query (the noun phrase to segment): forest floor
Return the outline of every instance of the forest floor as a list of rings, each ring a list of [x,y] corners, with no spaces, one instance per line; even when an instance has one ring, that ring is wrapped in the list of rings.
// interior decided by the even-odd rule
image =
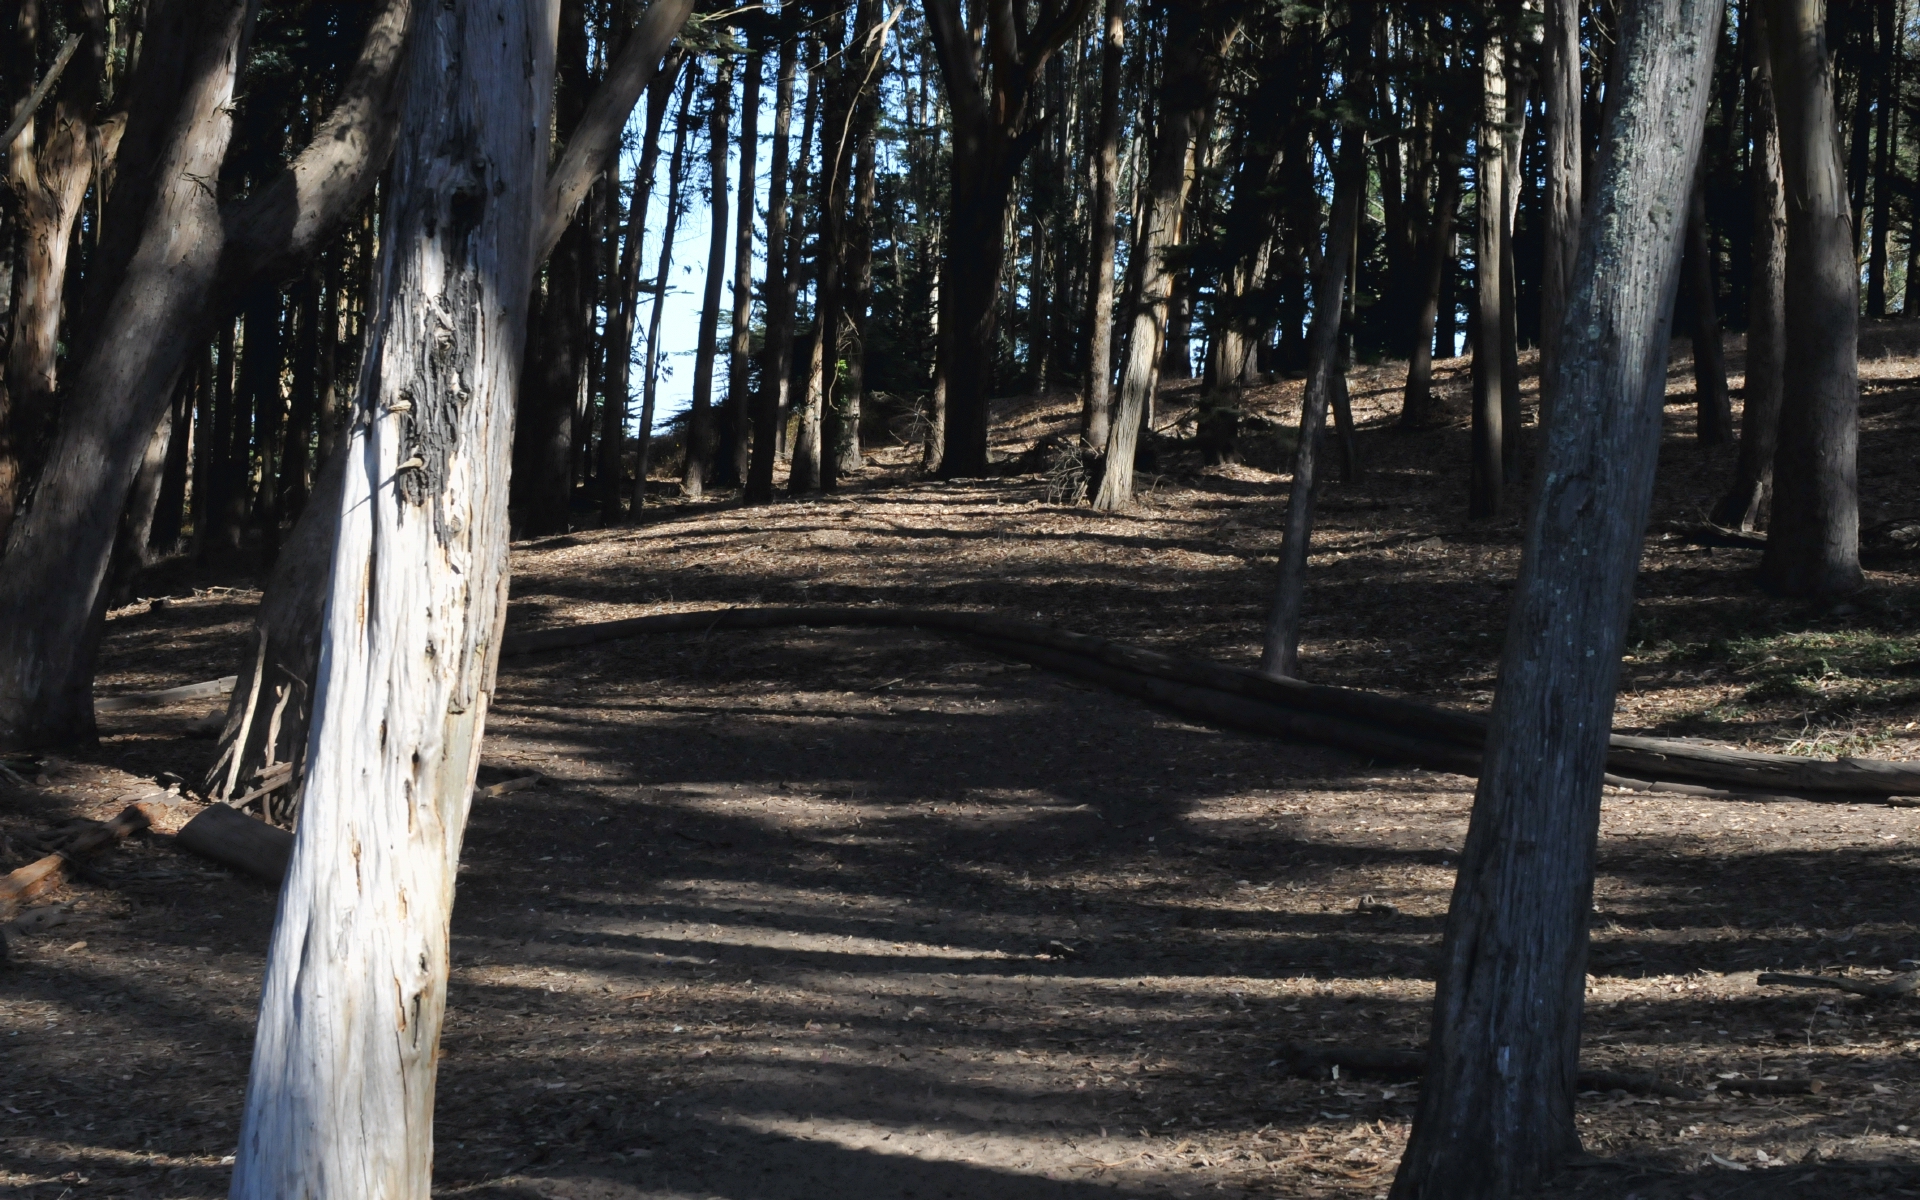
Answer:
[[[634,1200],[1258,1195],[1369,1198],[1386,1194],[1418,1088],[1360,1077],[1295,1077],[1279,1059],[1284,1042],[1411,1048],[1423,1042],[1435,959],[1473,780],[1209,728],[961,644],[899,630],[788,630],[638,638],[507,662],[489,722],[482,782],[540,772],[542,785],[476,802],[462,861],[436,1128],[436,1191],[443,1196]],[[1609,793],[1604,803],[1583,1058],[1703,1089],[1704,1100],[1588,1092],[1578,1106],[1587,1159],[1546,1194],[1649,1200],[1920,1195],[1920,1004],[1758,986],[1758,969],[1884,974],[1920,959],[1920,809]],[[992,611],[1236,664],[1254,661],[1285,507],[1283,455],[1300,385],[1256,389],[1245,465],[1203,468],[1179,434],[1192,392],[1169,395],[1155,475],[1125,517],[1050,503],[1036,474],[944,485],[917,478],[906,447],[887,448],[837,496],[748,511],[727,500],[660,503],[641,524],[516,545],[512,628],[753,603],[920,604]],[[109,854],[14,951],[0,986],[0,1193],[35,1198],[224,1196],[274,893],[168,847],[174,822]],[[1619,705],[1618,727],[1796,753],[1920,757],[1920,572],[1895,553],[1874,559],[1869,592],[1831,609],[1769,599],[1754,587],[1757,550],[1696,537],[1733,456],[1693,444],[1690,371],[1681,355]],[[1326,489],[1302,652],[1308,677],[1478,707],[1489,701],[1518,549],[1518,520],[1465,521],[1465,363],[1441,364],[1452,423],[1424,433],[1397,432],[1397,364],[1354,374],[1365,481]],[[108,624],[101,691],[148,690],[234,672],[257,595],[245,578],[178,568]],[[101,743],[0,794],[0,833],[107,815],[167,772],[197,778],[211,744],[182,736],[204,703],[104,715]],[[1862,517],[1882,546],[1920,507],[1920,357],[1863,355]],[[997,447],[1013,456],[1075,419],[1066,400],[1007,405]],[[1761,1095],[1770,1076],[1813,1079],[1810,1094]],[[1911,356],[1912,326],[1882,340]]]

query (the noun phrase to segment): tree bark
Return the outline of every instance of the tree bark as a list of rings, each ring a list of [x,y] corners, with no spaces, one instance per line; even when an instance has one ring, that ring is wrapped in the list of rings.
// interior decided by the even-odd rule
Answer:
[[[434,1084],[448,973],[448,929],[458,857],[495,670],[507,588],[507,492],[514,401],[547,153],[555,6],[473,0],[456,8],[424,4],[409,49],[409,82],[383,233],[382,301],[349,440],[303,811],[269,951],[232,1189],[233,1200],[269,1200],[298,1195],[426,1200],[430,1189]]]
[[[1546,72],[1544,85],[1546,150],[1546,187],[1542,207],[1544,219],[1541,288],[1540,397],[1542,428],[1553,399],[1547,393],[1547,382],[1553,377],[1557,340],[1566,305],[1567,289],[1577,254],[1583,191],[1582,174],[1583,158],[1580,0],[1546,0],[1544,36]]]
[[[1167,38],[1159,100],[1160,115],[1147,179],[1145,212],[1131,257],[1129,293],[1136,298],[1129,319],[1130,327],[1100,483],[1092,505],[1099,511],[1121,511],[1132,502],[1134,457],[1157,374],[1174,277],[1167,253],[1180,242],[1180,221],[1193,178],[1195,143],[1221,71],[1221,55],[1228,39],[1217,29],[1204,28],[1200,14],[1183,4],[1166,5]]]
[[[712,400],[714,367],[717,351],[717,327],[726,268],[729,226],[728,135],[731,118],[733,57],[721,56],[709,102],[708,122],[710,187],[709,198],[710,235],[705,286],[697,336],[691,402],[687,417],[686,450],[682,480],[683,492],[688,498],[701,498],[712,468],[715,440]]]
[[[1391,1194],[1397,1200],[1466,1196],[1496,1200],[1531,1191],[1578,1149],[1574,1104],[1600,796],[1618,669],[1661,435],[1668,331],[1677,282],[1687,200],[1703,133],[1720,9],[1718,0],[1644,0],[1623,10],[1611,113],[1560,335],[1552,424],[1546,430],[1478,789],[1447,922],[1427,1067],[1412,1130]]]
[[[1112,398],[1112,337],[1118,208],[1118,149],[1120,126],[1120,97],[1125,47],[1125,0],[1104,0],[1099,109],[1093,164],[1094,172],[1088,315],[1088,361],[1081,426],[1083,448],[1094,455],[1104,454],[1111,422]]]
[[[692,99],[701,73],[697,59],[688,63],[686,82],[676,120],[674,145],[670,158],[665,220],[653,290],[643,382],[642,412],[637,431],[636,468],[630,513],[637,520],[643,509],[649,470],[660,363],[660,331],[672,260],[675,230],[683,205],[682,192]]]
[[[1499,516],[1505,484],[1506,443],[1511,434],[1504,422],[1502,245],[1506,210],[1504,138],[1501,131],[1507,120],[1506,52],[1499,33],[1490,36],[1482,49],[1482,108],[1477,147],[1475,252],[1476,306],[1472,327],[1472,447],[1469,517],[1479,519]]]
[[[129,100],[129,120],[82,304],[80,328],[128,331],[129,336],[93,338],[83,349],[31,511],[13,524],[0,573],[0,745],[47,745],[91,739],[93,661],[104,614],[98,606],[120,519],[140,458],[198,331],[211,323],[210,315],[289,264],[307,259],[369,190],[392,137],[391,101],[410,0],[389,0],[375,17],[352,73],[312,142],[271,184],[222,212],[202,181],[217,177],[231,131],[232,97],[248,7],[242,0],[203,5],[171,0],[150,6]]]
[[[769,185],[767,229],[767,276],[764,288],[765,326],[760,389],[754,398],[752,415],[753,445],[745,491],[746,504],[770,504],[773,498],[773,475],[779,448],[779,427],[790,376],[795,293],[788,270],[790,139],[796,75],[797,34],[784,30],[780,40]]]
[[[1752,210],[1745,384],[1738,456],[1733,484],[1711,512],[1713,522],[1747,532],[1762,527],[1771,493],[1783,384],[1787,218],[1780,145],[1763,0],[1751,0],[1743,11],[1749,75],[1747,94],[1752,144],[1749,160],[1749,190]]]
[[[1718,446],[1732,439],[1732,420],[1725,359],[1716,301],[1716,290],[1707,222],[1705,180],[1697,178],[1691,193],[1683,268],[1683,289],[1688,305],[1688,325],[1692,340],[1696,394],[1696,439],[1702,447]]]
[[[1290,678],[1299,677],[1298,653],[1308,551],[1314,520],[1319,457],[1328,405],[1343,386],[1340,339],[1346,289],[1366,178],[1365,136],[1358,121],[1350,121],[1343,130],[1333,209],[1329,222],[1328,245],[1314,289],[1314,306],[1308,345],[1309,364],[1295,453],[1275,596],[1269,614],[1261,666],[1267,674]],[[1357,7],[1350,20],[1358,26],[1363,18]],[[1350,60],[1349,70],[1357,72],[1361,64]]]
[[[1822,598],[1856,591],[1864,582],[1858,559],[1857,459],[1858,419],[1857,331],[1859,284],[1848,198],[1833,115],[1833,89],[1822,0],[1765,0],[1781,144],[1788,227],[1785,273],[1785,332],[1782,405],[1774,474],[1775,495],[1761,574],[1770,587],[1784,594]]]
[[[748,413],[750,401],[753,233],[756,214],[759,99],[764,57],[756,50],[745,57],[740,134],[740,171],[734,251],[733,302],[729,347],[728,394],[724,427],[727,432],[723,481],[729,487],[743,484],[750,470],[751,425]]]

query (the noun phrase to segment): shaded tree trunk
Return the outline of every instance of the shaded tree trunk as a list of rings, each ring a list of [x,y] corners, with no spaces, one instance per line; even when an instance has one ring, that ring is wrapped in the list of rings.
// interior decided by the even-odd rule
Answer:
[[[404,128],[383,223],[383,291],[346,456],[303,809],[270,945],[231,1194],[237,1200],[324,1194],[426,1200],[430,1189],[433,1101],[448,972],[448,930],[458,858],[495,671],[507,590],[507,489],[515,396],[545,172],[554,34],[548,6],[473,0],[456,8],[426,5],[410,44]]]
[[[1752,228],[1745,386],[1738,458],[1733,483],[1711,512],[1716,524],[1751,531],[1762,526],[1771,493],[1783,384],[1787,216],[1764,0],[1751,0],[1744,10],[1745,40],[1749,61],[1748,99],[1752,144],[1748,165]]]
[[[1083,447],[1095,455],[1103,455],[1109,435],[1112,405],[1112,332],[1114,313],[1115,258],[1117,254],[1119,102],[1125,45],[1125,0],[1104,0],[1099,109],[1094,153],[1094,182],[1088,314],[1088,359],[1081,427]]]
[[[794,280],[788,269],[790,138],[796,75],[797,35],[789,31],[782,33],[778,58],[773,140],[769,174],[769,198],[767,228],[767,276],[764,288],[765,328],[760,387],[753,400],[752,425],[753,445],[745,491],[746,504],[767,504],[773,500],[773,475],[779,448],[779,428],[790,377],[795,299]]]
[[[683,490],[689,498],[701,498],[712,468],[715,440],[712,400],[714,368],[717,352],[717,326],[727,261],[729,199],[728,176],[728,134],[731,117],[733,57],[721,56],[715,76],[708,113],[710,190],[709,195],[710,234],[705,286],[697,336],[691,402],[688,410]]]
[[[1579,1148],[1574,1110],[1600,797],[1618,669],[1660,441],[1668,325],[1676,288],[1687,198],[1702,138],[1720,6],[1716,0],[1644,0],[1622,11],[1616,92],[1561,333],[1552,424],[1547,427],[1478,789],[1449,911],[1427,1063],[1412,1132],[1391,1192],[1395,1200],[1467,1196],[1493,1200],[1529,1193]]]
[[[1856,463],[1858,431],[1857,325],[1859,285],[1846,187],[1833,120],[1833,95],[1822,0],[1765,0],[1779,126],[1788,228],[1785,273],[1785,332],[1782,401],[1769,535],[1760,573],[1769,586],[1787,595],[1826,597],[1852,592],[1864,583],[1859,564]]]
[[[1280,572],[1266,630],[1261,669],[1274,676],[1299,677],[1298,653],[1308,551],[1313,527],[1319,458],[1328,406],[1343,387],[1340,336],[1346,289],[1366,178],[1365,136],[1358,122],[1350,122],[1343,131],[1333,209],[1329,224],[1328,245],[1314,289],[1314,307],[1308,347],[1309,365],[1289,490],[1288,508],[1280,555]],[[1349,20],[1358,27],[1364,18],[1358,6]],[[1349,71],[1361,66],[1350,59]]]

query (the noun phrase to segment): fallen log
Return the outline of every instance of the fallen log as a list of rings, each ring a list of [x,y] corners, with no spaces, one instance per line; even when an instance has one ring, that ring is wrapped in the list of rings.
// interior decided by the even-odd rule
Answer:
[[[1299,1073],[1323,1071],[1342,1068],[1355,1073],[1395,1081],[1418,1082],[1425,1073],[1427,1049],[1391,1049],[1282,1043],[1275,1059]],[[1576,1080],[1581,1091],[1622,1092],[1691,1101],[1705,1099],[1706,1091],[1660,1079],[1654,1075],[1582,1068]],[[1716,1089],[1743,1091],[1753,1095],[1805,1094],[1819,1090],[1814,1081],[1802,1078],[1766,1080],[1752,1079],[1723,1080],[1715,1085]]]
[[[112,820],[83,829],[61,848],[0,878],[0,923],[8,920],[20,905],[60,886],[85,858],[152,825],[152,815],[142,802],[130,805]]]
[[[213,804],[194,817],[175,835],[175,844],[180,848],[234,868],[267,882],[278,884],[284,877],[295,837],[291,832],[249,816],[226,804]]]
[[[1183,685],[1160,694],[1200,704],[1195,691],[1222,693],[1294,713],[1335,720],[1341,724],[1302,723],[1285,733],[1286,720],[1262,715],[1263,732],[1331,742],[1353,750],[1474,774],[1488,722],[1485,716],[1362,691],[1270,677],[1253,670],[1180,657],[989,614],[929,610],[844,607],[753,607],[658,615],[516,633],[502,639],[502,656],[515,656],[660,633],[835,626],[918,628],[976,638],[1072,655],[1129,675]],[[1676,740],[1613,734],[1607,768],[1615,776],[1655,783],[1693,784],[1762,795],[1854,801],[1920,793],[1920,767],[1878,760],[1849,758],[1833,761],[1724,749]],[[1122,675],[1079,667],[1075,673],[1117,688]],[[1213,711],[1250,714],[1248,707],[1211,705]],[[1128,694],[1149,698],[1145,685],[1128,682]],[[1067,659],[1053,658],[1053,669],[1067,670]]]
[[[117,694],[96,697],[94,702],[95,712],[123,711],[139,708],[160,707],[189,700],[230,694],[236,685],[238,676],[227,676],[219,679],[190,684],[154,692]]]

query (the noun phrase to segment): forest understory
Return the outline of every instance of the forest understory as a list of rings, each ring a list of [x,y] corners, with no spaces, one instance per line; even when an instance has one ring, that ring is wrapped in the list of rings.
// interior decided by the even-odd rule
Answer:
[[[539,785],[477,800],[462,859],[436,1126],[436,1191],[443,1196],[769,1200],[833,1197],[1384,1196],[1406,1134],[1417,1083],[1289,1066],[1290,1043],[1383,1049],[1423,1044],[1439,943],[1474,781],[1318,748],[1219,731],[962,644],[894,630],[796,630],[634,638],[504,662],[486,740],[482,784],[540,774]],[[1699,1098],[1594,1090],[1579,1100],[1585,1159],[1546,1194],[1665,1200],[1920,1194],[1920,1003],[1758,984],[1768,969],[1870,980],[1919,965],[1920,810],[1893,805],[1729,801],[1609,790],[1601,835],[1583,1065],[1680,1084]],[[836,496],[747,510],[727,496],[652,506],[642,523],[516,545],[509,630],[746,604],[885,604],[989,611],[1238,665],[1256,661],[1285,504],[1284,466],[1301,385],[1292,381],[1249,391],[1240,465],[1201,466],[1188,389],[1164,392],[1138,506],[1120,517],[1052,502],[1037,443],[1078,419],[1069,396],[1003,404],[993,441],[1004,475],[948,484],[919,478],[914,446],[879,447]],[[25,1198],[224,1196],[274,900],[271,889],[173,850],[167,835],[198,808],[185,800],[156,832],[129,839],[15,937],[0,990],[0,1191]],[[1703,518],[1731,474],[1733,450],[1695,445],[1691,367],[1681,346],[1615,728],[1795,754],[1920,758],[1920,481],[1920,325],[1886,325],[1863,337],[1860,488],[1871,588],[1841,606],[1814,608],[1757,590],[1758,548],[1708,530]],[[1519,519],[1466,522],[1466,361],[1438,367],[1450,422],[1423,432],[1397,430],[1401,363],[1352,374],[1363,481],[1326,485],[1310,572],[1302,657],[1307,678],[1479,708],[1489,703],[1519,546]],[[256,575],[168,564],[107,625],[101,692],[147,691],[235,672],[259,595]],[[212,743],[187,736],[203,701],[103,715],[101,744],[0,788],[6,868],[30,856],[19,839],[76,817],[105,818],[170,774],[198,779]]]

